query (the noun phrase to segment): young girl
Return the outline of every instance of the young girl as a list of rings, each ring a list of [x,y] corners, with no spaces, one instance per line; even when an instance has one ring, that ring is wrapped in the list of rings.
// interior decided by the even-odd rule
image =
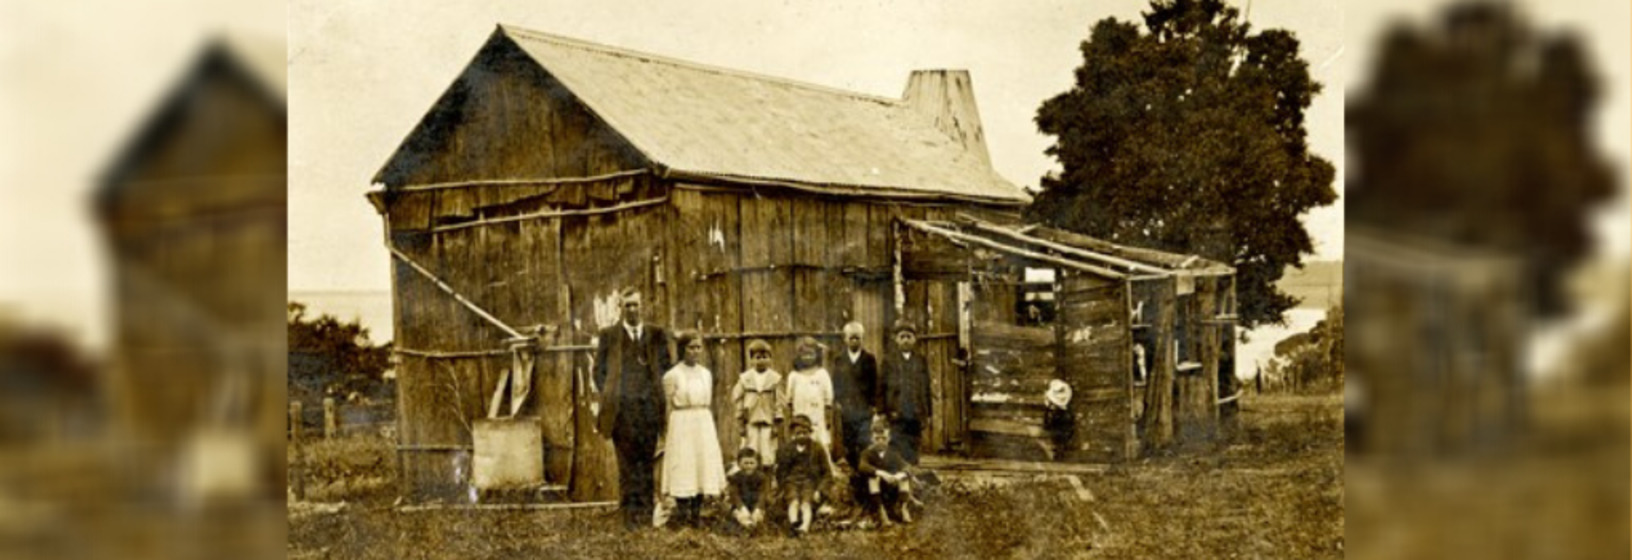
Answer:
[[[786,391],[788,417],[803,415],[810,420],[813,439],[822,445],[823,449],[832,449],[831,433],[829,419],[834,401],[834,391],[829,372],[821,364],[821,346],[814,338],[804,337],[798,340],[793,372],[788,375]]]
[[[683,361],[666,372],[662,379],[669,412],[663,459],[662,493],[677,502],[677,520],[680,526],[699,526],[702,495],[718,496],[726,489],[726,482],[721,449],[716,433],[715,422],[710,408],[713,385],[712,373],[700,364],[704,350],[702,339],[694,331],[678,334],[677,343],[683,350]]]
[[[748,343],[749,362],[751,367],[740,375],[732,391],[732,398],[736,408],[736,416],[742,436],[741,448],[755,450],[760,457],[771,459],[777,457],[778,430],[784,418],[781,404],[785,399],[782,375],[771,368],[771,346],[763,340],[755,339]]]

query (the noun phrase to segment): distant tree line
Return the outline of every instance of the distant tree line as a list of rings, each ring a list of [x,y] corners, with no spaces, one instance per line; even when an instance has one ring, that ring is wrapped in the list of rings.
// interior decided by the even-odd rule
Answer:
[[[1275,345],[1273,357],[1260,374],[1263,378],[1260,386],[1265,391],[1318,392],[1341,390],[1344,382],[1344,334],[1343,307],[1338,305],[1328,309],[1326,317],[1308,330],[1288,337]]]
[[[309,316],[307,305],[297,302],[289,302],[287,312],[287,330],[289,354],[289,394],[291,400],[316,401],[330,395],[342,401],[354,395],[376,399],[390,397],[394,386],[383,376],[391,367],[391,343],[375,344],[370,340],[368,331],[358,320],[342,321],[329,314]]]

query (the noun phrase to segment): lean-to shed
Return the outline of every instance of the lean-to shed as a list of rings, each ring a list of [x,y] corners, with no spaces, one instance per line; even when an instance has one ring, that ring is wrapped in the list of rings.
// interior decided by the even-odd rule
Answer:
[[[1110,462],[1135,458],[1145,448],[1212,439],[1218,432],[1220,407],[1235,397],[1233,366],[1235,307],[1232,267],[1197,257],[1123,246],[1037,224],[1013,228],[961,215],[946,221],[906,219],[897,235],[903,279],[955,283],[959,294],[960,347],[969,358],[964,390],[957,405],[974,456]],[[1051,412],[1045,395],[1056,381],[1071,389],[1065,407]]]

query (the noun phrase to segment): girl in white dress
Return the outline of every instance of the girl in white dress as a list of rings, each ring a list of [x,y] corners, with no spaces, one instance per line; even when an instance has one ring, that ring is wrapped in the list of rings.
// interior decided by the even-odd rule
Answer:
[[[683,349],[683,361],[666,372],[662,380],[669,412],[663,460],[662,493],[676,500],[679,525],[699,526],[702,496],[719,496],[725,491],[726,483],[723,457],[710,404],[713,391],[712,372],[699,364],[705,350],[701,338],[696,332],[682,332],[677,337],[677,345]]]
[[[798,342],[793,371],[787,376],[785,393],[787,400],[787,419],[803,414],[812,420],[812,438],[821,443],[824,449],[832,450],[832,442],[829,419],[834,404],[834,392],[830,374],[821,364],[821,346],[813,337],[803,337]]]

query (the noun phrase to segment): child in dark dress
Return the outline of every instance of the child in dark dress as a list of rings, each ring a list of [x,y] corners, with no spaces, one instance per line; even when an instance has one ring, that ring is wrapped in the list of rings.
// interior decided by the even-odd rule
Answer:
[[[787,504],[790,527],[796,533],[808,533],[813,519],[813,503],[818,501],[822,485],[831,475],[828,452],[821,444],[812,438],[812,422],[804,415],[797,415],[792,422],[792,441],[780,448],[776,475],[783,499]]]
[[[764,514],[761,497],[769,490],[769,482],[767,474],[760,469],[758,453],[752,448],[744,448],[739,451],[737,459],[738,470],[728,477],[728,492],[733,517],[742,528],[751,530],[763,522]]]

